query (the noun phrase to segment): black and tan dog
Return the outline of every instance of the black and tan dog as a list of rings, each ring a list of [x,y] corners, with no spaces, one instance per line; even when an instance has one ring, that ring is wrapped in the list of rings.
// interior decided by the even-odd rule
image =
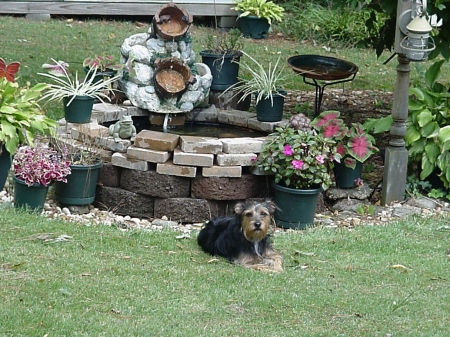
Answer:
[[[224,257],[235,263],[239,264],[245,267],[265,271],[282,271],[282,259],[281,255],[274,251],[271,247],[268,231],[273,222],[272,217],[276,207],[274,203],[270,201],[260,203],[239,203],[234,207],[235,217],[220,217],[210,220],[200,232],[198,236],[198,243],[204,251],[210,254]]]

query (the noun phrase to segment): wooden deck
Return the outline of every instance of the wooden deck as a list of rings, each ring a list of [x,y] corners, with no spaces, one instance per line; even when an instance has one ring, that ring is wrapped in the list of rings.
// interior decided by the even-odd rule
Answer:
[[[121,1],[117,0],[97,1],[57,1],[53,2],[36,0],[27,2],[19,1],[0,1],[0,14],[46,14],[69,15],[104,15],[137,16],[154,15],[162,5],[171,1],[149,1],[129,0]],[[192,16],[236,16],[236,12],[230,9],[233,5],[232,0],[196,0],[192,1],[186,0],[182,0],[174,2],[187,10]]]

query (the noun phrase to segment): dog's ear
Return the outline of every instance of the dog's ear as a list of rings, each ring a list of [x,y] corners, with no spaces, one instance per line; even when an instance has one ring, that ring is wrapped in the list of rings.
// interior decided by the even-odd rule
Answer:
[[[273,214],[277,208],[277,207],[274,202],[270,200],[266,200],[265,202],[266,206],[270,213],[271,214]]]
[[[244,203],[240,202],[235,205],[234,210],[237,215],[241,215],[245,208],[245,207]]]

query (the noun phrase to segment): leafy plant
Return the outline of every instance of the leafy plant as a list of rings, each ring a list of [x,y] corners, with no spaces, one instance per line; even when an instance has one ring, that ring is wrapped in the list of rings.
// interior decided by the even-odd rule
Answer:
[[[69,65],[63,61],[57,61],[53,60],[54,64],[43,64],[43,68],[49,69],[49,73],[37,73],[48,78],[54,83],[48,84],[48,87],[41,100],[60,101],[65,97],[71,97],[67,104],[68,106],[76,96],[87,96],[95,98],[103,103],[106,100],[110,101],[111,100],[108,94],[114,93],[111,87],[112,83],[119,79],[121,75],[117,75],[109,78],[105,78],[101,81],[94,81],[95,76],[97,73],[97,68],[90,69],[84,80],[79,80],[77,71],[75,74],[75,78],[73,80],[68,70]]]
[[[53,148],[38,143],[37,145],[32,147],[26,146],[19,148],[14,157],[13,164],[14,175],[25,182],[29,186],[36,184],[47,186],[54,181],[60,181],[65,182],[67,181],[66,177],[71,173],[70,162],[68,159],[66,151],[59,153]]]
[[[333,110],[324,111],[315,118],[311,123],[314,127],[326,137],[335,140],[337,144],[337,151],[343,158],[345,165],[350,168],[356,168],[356,161],[363,163],[373,154],[379,150],[374,146],[375,140],[373,136],[369,134],[361,123],[352,123],[350,127],[346,125],[343,120],[339,117],[341,112]]]
[[[325,137],[315,130],[296,130],[291,127],[276,127],[276,131],[269,136],[269,140],[263,145],[263,149],[256,159],[253,164],[260,169],[269,173],[275,175],[275,183],[280,184],[291,188],[304,189],[321,186],[325,191],[332,183],[330,174],[334,159],[340,160],[340,158],[333,140]]]
[[[4,144],[7,151],[13,156],[20,144],[26,143],[32,145],[37,134],[42,133],[44,134],[53,132],[57,124],[55,121],[45,116],[37,101],[43,91],[47,89],[47,85],[43,83],[39,83],[31,87],[28,82],[23,88],[15,81],[15,74],[19,71],[20,63],[16,62],[7,65],[4,60],[0,57],[0,143]]]
[[[83,62],[83,67],[87,67],[89,69],[97,68],[97,71],[102,72],[104,72],[108,70],[115,71],[121,70],[124,66],[120,62],[116,61],[115,57],[111,55],[97,55],[91,58],[86,58]]]
[[[443,59],[432,64],[425,74],[425,86],[419,86],[410,88],[410,97],[409,106],[410,114],[407,120],[407,129],[405,137],[405,142],[409,152],[409,157],[410,161],[420,163],[420,180],[424,179],[434,172],[438,174],[445,188],[449,188],[450,176],[450,97],[449,88],[437,81],[444,61]]]
[[[227,89],[223,92],[225,93],[231,90],[236,91],[235,96],[241,95],[239,102],[243,101],[250,95],[255,94],[257,104],[262,99],[270,99],[273,106],[273,94],[277,93],[281,95],[280,91],[281,87],[280,83],[284,83],[285,77],[283,74],[283,68],[279,68],[280,55],[273,66],[271,61],[268,65],[264,65],[248,54],[243,51],[243,55],[247,57],[251,62],[251,64],[242,61],[238,62],[242,71],[247,72],[246,77],[241,75],[238,82]]]
[[[231,8],[239,12],[239,17],[252,16],[256,16],[259,18],[263,18],[267,19],[268,23],[272,25],[272,20],[281,21],[284,14],[284,8],[278,5],[272,1],[262,0],[233,0],[235,6]]]
[[[241,33],[239,29],[234,28],[227,32],[221,32],[217,31],[217,34],[211,34],[206,37],[205,50],[203,51],[210,53],[222,55],[223,54],[229,54],[241,57],[242,53],[241,52],[243,48],[243,38]]]

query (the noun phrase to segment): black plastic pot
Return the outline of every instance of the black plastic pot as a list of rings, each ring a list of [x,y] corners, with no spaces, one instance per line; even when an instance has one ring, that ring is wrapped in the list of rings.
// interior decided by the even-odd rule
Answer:
[[[256,105],[257,120],[265,122],[277,122],[282,120],[283,114],[285,95],[288,93],[285,91],[279,90],[278,93],[272,93],[273,101],[268,97],[261,99]]]
[[[200,54],[202,57],[202,62],[210,68],[213,79],[210,89],[217,91],[223,91],[238,82],[239,65],[238,63],[243,53],[225,54],[218,54],[208,51],[201,51]]]
[[[266,38],[269,32],[270,25],[267,19],[263,18],[259,18],[256,16],[250,16],[240,17],[238,21],[240,30],[245,37],[250,37],[254,39],[262,39]]]

